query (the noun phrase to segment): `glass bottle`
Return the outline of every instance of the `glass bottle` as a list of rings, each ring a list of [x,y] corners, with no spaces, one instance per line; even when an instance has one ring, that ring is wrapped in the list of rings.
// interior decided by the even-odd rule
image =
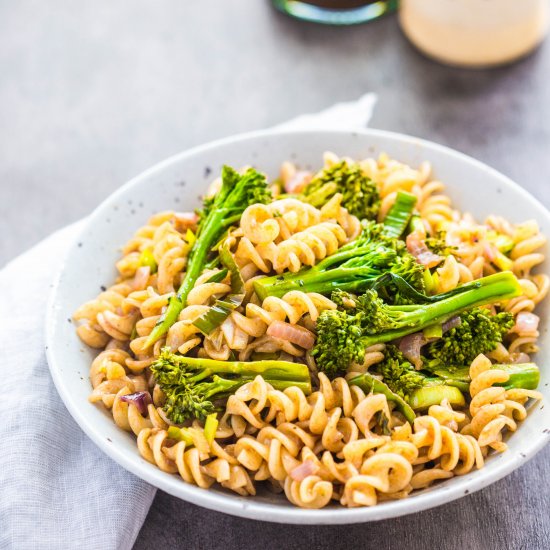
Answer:
[[[296,18],[313,22],[335,25],[351,25],[371,21],[396,10],[399,0],[380,0],[376,1],[360,0],[273,0],[274,6],[281,11]]]

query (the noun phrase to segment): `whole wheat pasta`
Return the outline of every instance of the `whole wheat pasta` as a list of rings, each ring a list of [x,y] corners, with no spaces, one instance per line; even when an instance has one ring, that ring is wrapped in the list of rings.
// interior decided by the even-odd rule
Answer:
[[[374,185],[378,223],[350,214],[350,196],[332,180],[313,206],[304,192],[317,175],[288,161],[282,164],[279,179],[265,185],[272,197],[247,204],[206,252],[206,259],[183,297],[182,289],[192,268],[203,215],[166,210],[151,217],[123,248],[114,283],[74,312],[76,332],[85,344],[100,351],[90,366],[91,401],[106,409],[117,426],[135,436],[140,455],[163,471],[206,490],[215,484],[243,496],[253,496],[263,488],[280,493],[293,505],[314,509],[337,505],[352,507],[376,505],[383,501],[406,498],[431,485],[482,468],[492,453],[505,451],[507,438],[527,416],[533,403],[543,398],[531,382],[524,387],[509,385],[514,365],[531,365],[540,332],[536,309],[549,293],[550,278],[539,270],[545,259],[546,239],[534,220],[518,224],[492,214],[481,222],[455,208],[427,161],[414,168],[387,155],[356,160],[326,152],[322,170],[351,168]],[[415,403],[405,391],[385,385],[392,352],[403,360],[410,359],[412,336],[424,347],[461,326],[464,315],[403,337],[363,346],[362,353],[336,376],[326,368],[324,355],[316,353],[321,321],[326,315],[358,312],[364,272],[354,271],[353,285],[342,290],[338,279],[325,293],[303,288],[260,297],[255,290],[261,277],[295,277],[340,253],[342,272],[364,266],[348,250],[367,235],[375,235],[376,246],[394,258],[406,254],[422,272],[419,290],[427,302],[435,295],[460,291],[460,287],[492,274],[511,271],[519,289],[512,298],[483,305],[482,313],[492,319],[495,314],[507,316],[506,329],[487,351],[459,365],[431,364],[429,356],[414,367],[399,364],[414,386],[418,371],[445,383],[436,369],[458,368],[461,377],[447,396],[428,406],[411,408]],[[300,366],[310,377],[307,385],[292,381],[278,387],[279,379],[252,373],[213,401],[213,413],[176,421],[172,410],[178,394],[158,377],[158,367],[167,355],[210,365],[212,361],[236,365],[275,363]],[[396,238],[385,235],[384,221],[404,192],[416,202],[409,215],[418,220]],[[377,296],[405,310],[414,306],[387,284],[377,288]],[[204,211],[224,192],[222,177],[212,183]],[[182,304],[158,339],[153,337],[175,303]],[[424,263],[415,246],[430,254],[430,264]],[[342,355],[355,346],[354,337],[341,348]],[[243,169],[237,177],[258,176],[254,171]],[[236,379],[232,372],[223,382],[231,386]],[[420,241],[413,243],[406,238],[412,232]],[[451,401],[458,391],[463,401]],[[182,380],[194,373],[180,372]],[[207,372],[198,384],[212,376]],[[221,243],[229,256],[220,253]]]

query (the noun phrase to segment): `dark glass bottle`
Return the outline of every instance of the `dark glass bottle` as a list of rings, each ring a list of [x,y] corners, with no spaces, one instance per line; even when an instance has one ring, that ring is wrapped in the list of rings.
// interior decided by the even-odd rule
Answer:
[[[396,10],[398,5],[398,0],[380,0],[376,1],[362,0],[273,0],[274,6],[279,10],[296,18],[319,23],[337,25],[348,25],[361,23],[373,20]]]

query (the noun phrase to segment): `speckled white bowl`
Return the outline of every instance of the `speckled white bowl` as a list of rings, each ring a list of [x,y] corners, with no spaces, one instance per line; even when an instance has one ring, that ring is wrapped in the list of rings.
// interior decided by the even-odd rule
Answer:
[[[218,141],[177,155],[155,166],[124,185],[95,210],[65,259],[51,295],[46,322],[47,357],[56,386],[68,410],[86,433],[105,453],[131,472],[166,492],[193,503],[219,511],[248,518],[285,523],[310,524],[337,524],[363,522],[399,516],[439,505],[481,489],[506,475],[527,461],[550,440],[550,407],[537,406],[509,441],[509,451],[489,458],[484,469],[440,483],[405,500],[383,503],[374,507],[349,509],[334,506],[320,510],[296,509],[280,496],[264,495],[246,498],[218,489],[204,490],[183,482],[178,476],[164,473],[140,457],[136,446],[135,437],[117,428],[108,412],[87,402],[90,389],[88,370],[95,353],[81,343],[68,319],[80,304],[96,296],[102,285],[108,286],[115,278],[114,266],[122,246],[153,212],[168,209],[191,210],[199,204],[199,196],[224,163],[239,167],[249,163],[275,177],[283,160],[290,159],[306,169],[320,167],[323,152],[330,150],[339,155],[362,158],[384,152],[416,167],[423,159],[432,162],[436,177],[446,183],[448,191],[457,206],[481,219],[491,213],[502,215],[515,222],[536,218],[545,233],[550,233],[550,214],[541,204],[511,180],[480,162],[447,148],[409,136],[371,130],[361,132],[326,131],[296,132],[272,131],[248,134]],[[548,329],[545,320],[542,324],[540,363],[550,348]],[[550,374],[543,363],[540,391],[550,400]],[[541,312],[544,321],[548,312],[547,305]],[[541,268],[550,271],[548,262]]]

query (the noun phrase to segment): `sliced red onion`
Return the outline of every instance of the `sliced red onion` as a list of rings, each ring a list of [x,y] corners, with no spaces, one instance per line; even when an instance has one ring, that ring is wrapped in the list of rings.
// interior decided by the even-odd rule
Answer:
[[[426,244],[425,245],[424,237],[420,232],[414,231],[407,236],[406,241],[406,245],[409,252],[416,258],[417,262],[429,268],[437,266],[443,261],[442,257],[430,251]]]
[[[150,276],[151,268],[150,266],[141,266],[136,270],[133,282],[133,286],[135,290],[144,290],[147,286],[148,281]]]
[[[298,481],[302,481],[309,476],[317,473],[320,467],[311,460],[307,460],[303,462],[303,463],[291,470],[289,476],[294,480]]]
[[[305,188],[311,179],[311,173],[307,171],[297,171],[292,178],[285,183],[284,186],[285,192],[290,194],[299,193]]]
[[[288,341],[305,349],[310,349],[313,347],[315,340],[314,334],[306,328],[288,323],[283,321],[275,321],[270,324],[267,330],[267,335],[283,340]]]
[[[517,352],[519,353],[514,353],[510,355],[510,359],[512,363],[516,363],[517,364],[522,363],[526,363],[530,362],[531,359],[530,359],[529,355],[523,352]]]
[[[177,225],[179,230],[191,228],[197,224],[199,217],[195,212],[176,212],[174,216]]]
[[[442,324],[442,333],[445,333],[451,329],[459,327],[461,324],[461,319],[459,316],[455,316],[450,319]]]
[[[517,315],[514,327],[512,329],[513,332],[532,332],[537,331],[540,319],[537,315],[529,312],[521,312]]]
[[[134,404],[138,409],[141,414],[144,415],[147,413],[147,406],[152,403],[151,395],[145,391],[143,391],[134,393],[121,396],[121,401]]]
[[[492,244],[488,243],[484,243],[484,254],[487,259],[492,263],[495,259],[497,254],[497,250],[496,249]]]
[[[403,337],[399,344],[399,349],[403,354],[415,367],[418,371],[422,366],[422,360],[420,354],[421,347],[425,345],[428,341],[425,337],[422,332],[418,332]]]

